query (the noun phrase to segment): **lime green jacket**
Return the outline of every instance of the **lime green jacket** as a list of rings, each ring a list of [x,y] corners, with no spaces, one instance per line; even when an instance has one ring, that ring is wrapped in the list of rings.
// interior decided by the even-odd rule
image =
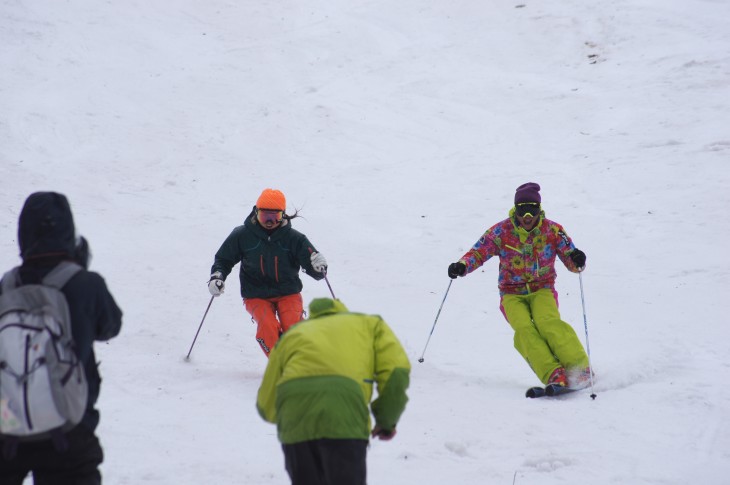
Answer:
[[[410,364],[404,349],[390,328],[379,316],[352,313],[338,300],[320,298],[312,301],[309,308],[310,318],[289,329],[279,340],[271,353],[257,399],[257,410],[264,420],[277,424],[279,439],[284,445],[324,438],[335,439],[369,439],[371,427],[369,405],[373,394],[373,385],[377,385],[378,396],[370,406],[376,425],[387,431],[394,429],[407,403],[406,390],[409,384]]]

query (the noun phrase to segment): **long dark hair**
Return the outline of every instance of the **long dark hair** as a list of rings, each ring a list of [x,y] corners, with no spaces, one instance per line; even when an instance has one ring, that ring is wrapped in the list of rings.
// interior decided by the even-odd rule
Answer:
[[[300,210],[296,209],[295,208],[294,214],[290,215],[285,212],[284,211],[283,218],[283,219],[290,220],[294,219],[298,217],[303,217],[299,215]]]
[[[304,217],[300,215],[300,210],[296,209],[292,215],[288,214],[284,211],[284,213],[282,217],[282,221],[283,220],[292,221],[290,220],[300,217]],[[259,224],[256,217],[256,213],[258,209],[254,204],[252,211],[251,219],[255,224]]]

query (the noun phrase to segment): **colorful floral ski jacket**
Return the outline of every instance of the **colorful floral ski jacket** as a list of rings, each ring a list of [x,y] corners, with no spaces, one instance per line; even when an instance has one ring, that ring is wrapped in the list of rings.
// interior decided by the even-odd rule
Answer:
[[[541,214],[539,223],[529,232],[516,223],[513,207],[506,219],[489,228],[476,243],[459,261],[467,266],[467,274],[480,267],[493,256],[498,256],[500,261],[498,283],[500,294],[528,294],[544,288],[554,289],[556,275],[554,264],[557,255],[570,272],[579,272],[569,255],[576,247],[561,225],[545,218],[544,210]]]

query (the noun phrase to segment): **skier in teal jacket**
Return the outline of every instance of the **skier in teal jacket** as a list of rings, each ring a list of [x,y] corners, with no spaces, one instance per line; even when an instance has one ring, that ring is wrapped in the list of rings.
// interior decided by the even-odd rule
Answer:
[[[323,279],[327,268],[327,262],[323,255],[317,251],[305,235],[292,228],[291,221],[296,215],[290,216],[286,214],[286,198],[280,190],[265,189],[258,198],[256,205],[243,224],[235,228],[223,243],[215,255],[208,287],[213,296],[220,296],[226,287],[224,282],[234,266],[240,262],[239,276],[241,293],[245,307],[257,325],[256,340],[267,357],[280,335],[303,318],[303,304],[301,294],[303,285],[299,275],[300,268],[317,281]]]
[[[283,446],[286,468],[294,485],[316,483],[347,485],[366,485],[366,450],[369,436],[387,440],[395,435],[396,427],[407,401],[406,390],[409,384],[410,364],[405,351],[388,325],[378,316],[351,312],[338,300],[319,298],[309,304],[309,319],[301,322],[284,334],[272,351],[257,398],[257,409],[262,418],[277,425],[279,439]],[[377,385],[378,397],[371,403],[373,384]],[[375,418],[375,425],[371,427],[370,410]]]

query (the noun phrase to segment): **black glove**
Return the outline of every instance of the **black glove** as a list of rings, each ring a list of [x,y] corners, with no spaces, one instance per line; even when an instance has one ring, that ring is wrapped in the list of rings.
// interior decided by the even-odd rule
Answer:
[[[372,431],[370,435],[374,438],[379,438],[380,440],[387,441],[392,439],[396,435],[396,431],[395,427],[391,430],[387,430],[383,429],[377,424]]]
[[[569,257],[578,268],[584,268],[586,261],[586,256],[584,252],[576,248],[570,253]]]
[[[456,262],[458,263],[453,263],[449,265],[448,270],[448,275],[451,279],[455,279],[458,276],[464,276],[466,273],[466,266],[460,262]]]

